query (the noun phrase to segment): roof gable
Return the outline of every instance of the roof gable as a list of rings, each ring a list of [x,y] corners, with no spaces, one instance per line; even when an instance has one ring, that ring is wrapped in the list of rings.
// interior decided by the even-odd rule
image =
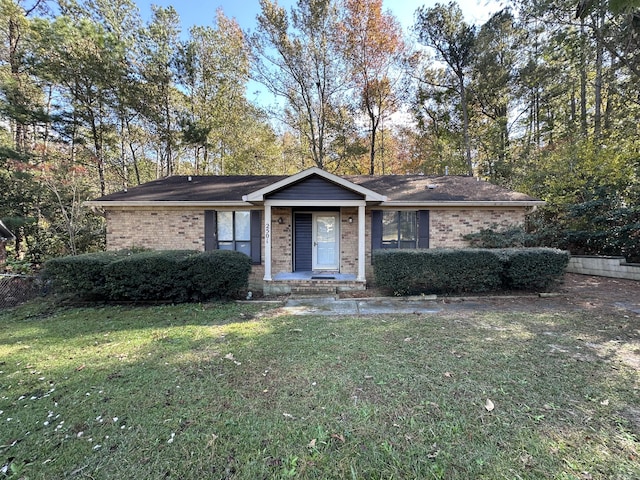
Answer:
[[[386,200],[386,197],[374,191],[345,179],[345,178],[327,172],[316,167],[312,167],[268,186],[243,196],[243,200],[249,202],[263,202],[266,197],[270,197],[278,192],[282,191],[314,176],[318,177],[328,183],[331,183],[345,190],[350,191],[358,195],[358,199],[362,199],[372,202],[382,202]],[[331,190],[336,193],[335,189]]]
[[[364,196],[363,194],[336,184],[316,175],[312,175],[301,180],[294,184],[288,185],[276,191],[264,196],[270,200],[363,200]]]

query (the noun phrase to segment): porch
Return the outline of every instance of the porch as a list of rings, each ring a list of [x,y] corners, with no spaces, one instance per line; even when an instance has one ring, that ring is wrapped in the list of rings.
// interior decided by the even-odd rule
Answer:
[[[290,294],[303,295],[316,295],[323,294],[332,295],[346,291],[360,291],[366,289],[366,281],[362,280],[358,280],[356,274],[341,273],[304,271],[306,272],[283,272],[275,274],[271,281],[264,281],[263,291],[266,296]]]

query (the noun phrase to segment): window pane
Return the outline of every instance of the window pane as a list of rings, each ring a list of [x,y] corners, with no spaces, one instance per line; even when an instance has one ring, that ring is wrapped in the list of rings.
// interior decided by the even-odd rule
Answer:
[[[249,256],[251,256],[251,246],[250,242],[236,242],[236,251],[243,253]]]
[[[383,245],[387,244],[390,242],[398,242],[398,212],[392,211],[383,211],[382,224],[383,222],[382,231],[382,237]]]
[[[399,212],[400,220],[400,239],[402,242],[411,241],[415,242],[417,235],[416,236],[417,231],[416,212],[410,211]]]
[[[233,212],[217,212],[217,218],[218,240],[222,242],[227,241],[233,241]]]
[[[233,242],[219,242],[218,244],[218,248],[221,250],[233,250]]]
[[[250,211],[236,211],[235,214],[235,241],[250,241]]]

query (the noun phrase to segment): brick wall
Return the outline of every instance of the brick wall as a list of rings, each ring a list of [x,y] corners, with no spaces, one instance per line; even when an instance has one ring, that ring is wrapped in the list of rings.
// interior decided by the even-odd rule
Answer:
[[[357,235],[358,225],[358,208],[342,208],[340,220],[340,273],[357,275],[358,271],[358,239]],[[351,217],[351,222],[348,221]]]
[[[204,210],[168,209],[116,209],[107,211],[107,250],[113,250],[135,247],[143,247],[160,250],[175,249],[204,250]],[[466,243],[461,236],[497,225],[504,227],[524,223],[526,209],[504,209],[492,208],[464,209],[430,209],[430,247],[465,247]],[[293,220],[290,208],[272,208],[272,273],[292,272],[293,244]],[[340,226],[341,230],[340,261],[342,273],[357,274],[358,251],[357,232],[357,208],[345,207],[341,209]],[[367,281],[372,281],[373,269],[371,265],[371,212],[367,211],[365,219],[365,260]],[[261,285],[264,274],[264,265],[254,265],[250,278],[250,288],[257,289]],[[262,258],[264,262],[264,241],[262,247]],[[264,217],[261,228],[264,233]],[[349,216],[354,220],[349,223]],[[282,223],[277,222],[282,217]]]
[[[272,236],[272,274],[292,271],[292,260],[293,256],[292,235],[293,228],[292,224],[293,220],[292,216],[292,212],[290,208],[272,208],[272,220],[271,224]],[[282,218],[282,224],[277,222]]]
[[[106,214],[107,226],[106,239],[108,251],[136,247],[143,247],[158,250],[178,249],[199,250],[204,250],[204,210],[166,209],[145,210],[141,209],[122,210],[108,210]]]
[[[467,242],[461,236],[477,232],[483,229],[490,228],[496,225],[503,227],[514,225],[523,225],[526,213],[525,209],[502,209],[479,208],[475,209],[430,209],[430,248],[446,247],[450,248],[467,246]]]

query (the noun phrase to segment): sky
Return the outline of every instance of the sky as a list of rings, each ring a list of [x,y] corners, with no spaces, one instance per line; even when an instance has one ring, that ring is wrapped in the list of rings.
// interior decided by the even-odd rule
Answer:
[[[189,29],[193,26],[213,26],[217,10],[222,9],[226,17],[235,18],[244,31],[254,31],[256,27],[256,17],[260,10],[259,0],[134,0],[140,10],[143,21],[149,20],[151,13],[151,4],[166,7],[172,5],[177,12],[181,20],[181,28],[183,37],[187,37]],[[399,21],[408,36],[414,23],[414,13],[421,6],[431,7],[437,3],[448,4],[450,0],[383,0],[384,11],[390,11]],[[482,24],[494,13],[500,10],[500,3],[506,0],[457,0],[467,22],[475,24]],[[248,98],[260,104],[266,105],[279,101],[268,93],[264,87],[251,80],[247,87]],[[289,11],[297,0],[278,0],[278,4],[284,7]]]
[[[221,8],[227,17],[235,18],[244,30],[255,30],[256,23],[255,19],[260,10],[259,0],[134,0],[140,9],[143,20],[149,19],[152,3],[164,7],[171,5],[177,10],[182,22],[182,31],[186,34],[191,26],[212,26],[215,18],[216,9]],[[421,5],[432,6],[438,1],[434,0],[383,0],[384,10],[390,10],[402,24],[406,33],[414,22],[414,13]],[[458,0],[458,4],[465,15],[467,22],[472,23],[482,23],[500,8],[495,0]],[[279,4],[288,10],[297,0],[278,0]],[[449,0],[440,0],[440,3],[448,3]]]

